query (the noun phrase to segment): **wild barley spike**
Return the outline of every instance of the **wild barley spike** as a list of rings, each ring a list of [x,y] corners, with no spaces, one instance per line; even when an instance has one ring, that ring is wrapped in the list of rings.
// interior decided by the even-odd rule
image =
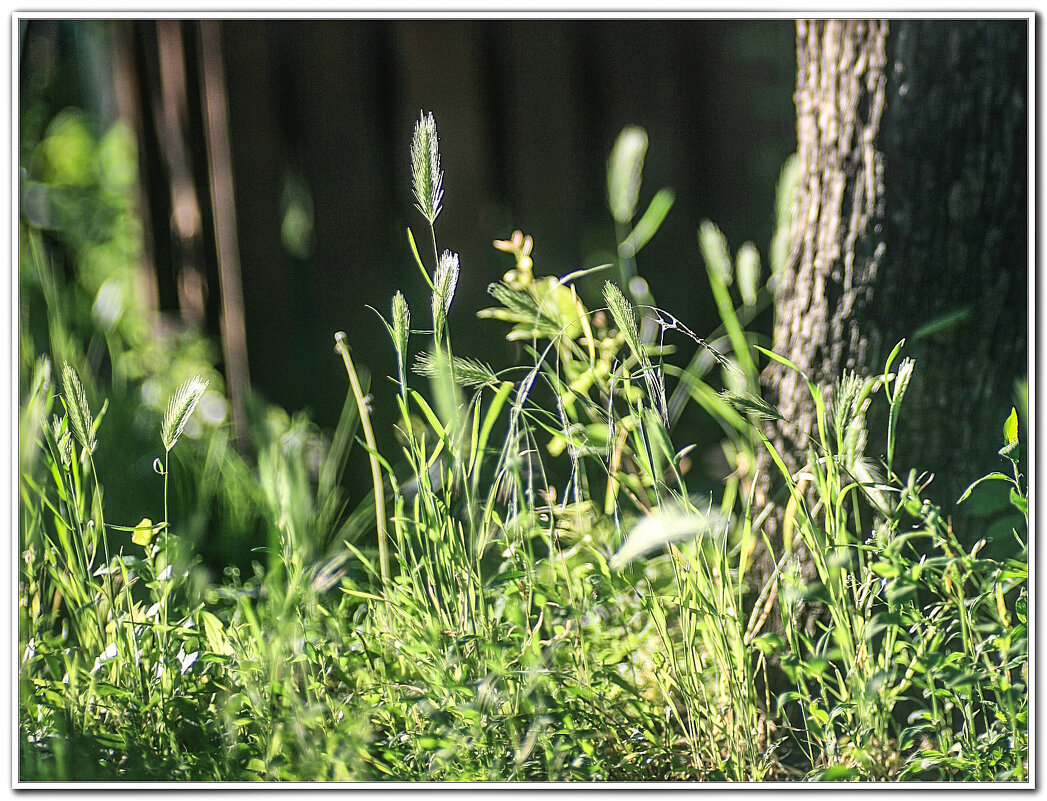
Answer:
[[[171,451],[184,429],[189,419],[197,407],[207,388],[209,383],[198,376],[194,376],[179,387],[171,398],[163,420],[161,431],[162,440],[166,451]]]
[[[82,447],[89,452],[94,451],[95,441],[92,434],[93,420],[84,389],[74,368],[67,363],[63,363],[62,379],[63,387],[63,395],[69,421],[73,434]]]
[[[446,317],[452,302],[459,273],[459,258],[458,254],[445,250],[439,260],[434,277],[434,290],[432,298],[432,311],[434,323],[434,329],[438,339],[441,335],[446,321]]]
[[[406,354],[410,330],[410,311],[406,300],[402,292],[397,291],[393,298],[392,305],[392,329],[395,349],[402,356]]]
[[[421,116],[415,127],[411,147],[411,156],[413,189],[418,209],[432,226],[441,210],[443,173],[440,167],[437,130],[434,117],[431,112]]]

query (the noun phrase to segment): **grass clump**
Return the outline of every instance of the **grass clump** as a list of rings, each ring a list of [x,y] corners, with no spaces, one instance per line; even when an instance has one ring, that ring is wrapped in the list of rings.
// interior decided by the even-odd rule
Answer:
[[[450,315],[457,282],[470,280],[469,266],[437,242],[436,222],[444,199],[435,119],[421,116],[411,146],[412,184],[433,247],[428,260],[407,231],[414,259],[430,289],[431,329],[416,329],[404,294],[395,293],[386,325],[395,353],[396,447],[381,446],[371,423],[368,392],[343,333],[335,337],[349,385],[343,417],[329,444],[313,452],[307,421],[267,419],[253,466],[228,458],[219,428],[207,445],[201,470],[257,515],[267,541],[246,571],[231,565],[220,579],[200,579],[191,542],[168,517],[169,457],[211,389],[201,376],[175,390],[161,422],[163,521],[105,527],[102,484],[92,459],[105,409],[94,419],[75,369],[62,367],[64,415],[56,411],[49,360],[38,360],[23,405],[19,590],[19,762],[21,779],[153,778],[211,780],[537,780],[1028,779],[1028,528],[1015,525],[1013,556],[989,559],[981,543],[965,549],[918,474],[896,475],[892,458],[901,406],[914,365],[896,348],[878,376],[844,375],[833,388],[809,387],[819,411],[805,466],[791,474],[759,425],[782,414],[759,393],[759,350],[744,325],[770,300],[755,247],[747,242],[732,260],[726,240],[710,222],[701,226],[700,245],[722,324],[703,338],[655,305],[634,261],[672,205],[663,189],[636,223],[647,138],[640,128],[625,131],[610,160],[608,176],[622,284],[607,280],[595,307],[585,305],[582,280],[613,265],[556,276],[541,275],[532,238],[519,231],[493,245],[514,263],[488,290],[495,305],[481,311],[526,357],[506,371],[454,352]],[[690,468],[693,446],[676,444],[677,422],[690,403],[719,423],[734,470],[717,493],[699,490]],[[1025,527],[1029,508],[1014,416],[1005,423],[1002,456],[1012,467],[973,485],[1003,484]],[[767,448],[788,494],[784,509],[756,508],[753,469],[758,448]],[[371,470],[371,488],[350,508],[338,480],[358,430]],[[769,579],[759,584],[753,569],[769,514],[782,514],[790,535]],[[869,406],[887,403],[886,460],[870,459]],[[667,363],[676,334],[699,345],[685,370]],[[112,553],[106,534],[111,529],[125,538]],[[811,566],[814,581],[801,581],[801,558]],[[772,246],[771,280],[783,256]]]

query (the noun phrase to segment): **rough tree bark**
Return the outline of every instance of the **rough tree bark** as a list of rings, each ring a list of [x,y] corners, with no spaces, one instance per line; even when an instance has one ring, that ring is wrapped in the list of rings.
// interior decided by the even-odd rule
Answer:
[[[970,481],[997,466],[1001,426],[1013,402],[1015,380],[1027,374],[1027,102],[1028,20],[897,21],[828,20],[798,22],[796,110],[801,174],[795,199],[791,255],[779,284],[773,346],[823,387],[830,387],[846,368],[865,375],[878,371],[895,343],[906,337],[904,353],[916,359],[916,371],[903,404],[894,471],[904,476],[910,468],[937,474],[927,494],[952,515],[956,499]],[[806,434],[816,431],[813,405],[800,377],[772,362],[763,375],[766,394],[794,425],[775,424],[767,431],[794,471],[806,461]],[[868,457],[883,456],[886,426],[871,416]],[[919,337],[921,327],[946,319],[952,323]],[[780,531],[771,519],[772,544],[781,548]],[[769,459],[761,474],[775,475]],[[768,498],[775,486],[764,484]]]

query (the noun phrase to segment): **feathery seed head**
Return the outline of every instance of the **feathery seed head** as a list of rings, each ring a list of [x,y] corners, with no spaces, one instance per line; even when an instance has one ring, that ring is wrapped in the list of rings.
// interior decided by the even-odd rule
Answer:
[[[648,147],[648,136],[643,128],[636,126],[627,126],[620,134],[614,146],[608,164],[608,174],[607,179],[610,209],[617,223],[628,224],[636,213],[645,155]]]
[[[720,394],[723,399],[737,411],[750,415],[763,420],[779,420],[783,419],[779,410],[763,398],[748,391],[738,391],[730,389],[723,389]]]
[[[406,300],[402,292],[397,291],[392,300],[392,323],[391,328],[395,347],[398,353],[402,355],[406,353],[410,329],[410,311]]]
[[[74,368],[65,361],[62,372],[63,398],[65,404],[70,426],[75,437],[82,447],[89,453],[93,452],[96,442],[93,436],[93,420],[84,389]]]
[[[170,399],[162,424],[161,435],[165,450],[169,452],[174,446],[184,429],[189,419],[197,407],[209,384],[199,376],[194,376],[179,387]]]
[[[485,386],[497,386],[498,379],[492,368],[485,363],[476,359],[454,356],[452,358],[454,380],[462,387],[473,388],[479,388]],[[447,357],[441,352],[432,353],[428,352],[422,352],[417,355],[413,369],[416,374],[430,378],[439,375],[448,369]]]
[[[720,279],[724,284],[729,286],[733,280],[733,268],[726,238],[719,228],[709,220],[703,220],[700,226],[698,236],[700,251],[708,269]]]
[[[436,124],[432,113],[422,114],[415,126],[411,147],[412,183],[418,209],[432,226],[441,210],[443,173],[440,168],[440,160]]]
[[[604,298],[616,326],[623,335],[631,349],[639,356],[643,351],[640,345],[639,336],[633,306],[625,297],[620,288],[609,279],[604,286]]]
[[[57,447],[60,460],[63,466],[67,468],[71,465],[72,459],[72,439],[64,418],[54,415],[51,421],[51,433]]]
[[[895,402],[899,404],[908,387],[915,365],[915,361],[909,357],[904,357],[899,365],[897,370],[894,390]]]
[[[452,302],[459,274],[459,255],[445,249],[439,260],[434,277],[434,290],[432,298],[432,311],[434,323],[434,329],[438,339],[441,335],[446,321],[446,317]]]

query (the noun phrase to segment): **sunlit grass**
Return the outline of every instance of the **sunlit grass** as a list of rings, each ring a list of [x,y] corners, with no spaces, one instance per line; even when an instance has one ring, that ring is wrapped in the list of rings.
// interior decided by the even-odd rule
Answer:
[[[590,308],[576,282],[588,272],[546,276],[534,239],[519,232],[493,246],[514,260],[504,278],[488,288],[495,305],[478,313],[523,353],[521,364],[500,372],[457,350],[449,319],[457,287],[478,278],[454,251],[438,248],[436,223],[444,198],[435,119],[422,115],[411,148],[412,187],[432,245],[424,258],[409,230],[410,249],[431,292],[424,328],[398,291],[386,324],[394,347],[397,419],[392,437],[375,435],[367,388],[342,333],[336,346],[346,368],[347,400],[338,428],[325,448],[301,418],[264,417],[255,427],[256,462],[238,457],[223,427],[204,429],[201,441],[180,445],[209,388],[199,376],[172,390],[166,414],[150,417],[162,506],[143,505],[133,520],[105,523],[106,487],[121,477],[99,474],[91,453],[125,435],[90,398],[75,368],[63,363],[59,388],[47,357],[36,359],[20,409],[19,766],[21,780],[106,779],[217,780],[680,780],[903,779],[1024,780],[1028,779],[1027,493],[1018,465],[1017,415],[1004,424],[1001,457],[1010,468],[984,480],[1005,484],[1018,517],[1011,557],[993,559],[962,545],[918,475],[893,474],[893,447],[913,362],[895,349],[879,374],[810,388],[819,413],[805,466],[790,474],[759,426],[782,414],[759,394],[759,357],[743,321],[768,295],[755,246],[746,244],[734,260],[716,226],[703,225],[699,242],[721,318],[705,338],[654,305],[634,261],[672,205],[663,189],[636,223],[647,138],[640,128],[626,131],[609,161],[608,182],[624,287],[610,280]],[[200,478],[193,486],[219,494],[225,521],[249,512],[267,546],[216,578],[201,574],[194,542],[169,518],[168,497],[176,443]],[[691,403],[721,424],[735,469],[715,495],[688,487],[691,444],[677,441],[676,419]],[[792,537],[765,584],[751,570],[768,514],[786,514]],[[752,468],[759,448],[768,448],[789,496],[784,510],[755,508]],[[338,480],[349,456],[371,464],[371,485],[350,509]],[[870,459],[867,411],[872,403],[887,404],[886,462]],[[699,344],[699,355],[684,371],[665,361],[678,334]],[[816,581],[799,581],[801,557],[813,565]],[[741,307],[727,288],[739,284]]]

